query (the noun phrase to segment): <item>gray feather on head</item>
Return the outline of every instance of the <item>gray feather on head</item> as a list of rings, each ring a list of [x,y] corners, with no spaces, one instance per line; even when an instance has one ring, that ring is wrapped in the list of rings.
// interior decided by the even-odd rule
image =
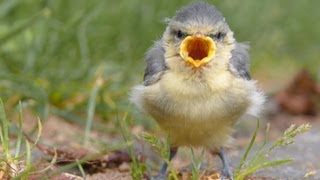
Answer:
[[[196,2],[181,9],[180,9],[172,19],[173,21],[177,21],[182,23],[195,22],[213,24],[215,24],[219,22],[223,22],[226,20],[223,16],[214,6],[202,1],[198,2]]]

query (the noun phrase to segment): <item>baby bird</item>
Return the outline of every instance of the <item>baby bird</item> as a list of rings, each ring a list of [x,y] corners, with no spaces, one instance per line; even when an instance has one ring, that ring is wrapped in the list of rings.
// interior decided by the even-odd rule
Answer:
[[[234,124],[246,114],[257,116],[264,101],[264,94],[255,86],[255,81],[251,80],[249,72],[248,51],[248,45],[236,42],[232,32],[221,13],[213,6],[205,2],[195,2],[179,10],[173,18],[168,21],[168,25],[161,39],[150,48],[146,55],[146,66],[143,84],[135,86],[132,90],[130,99],[139,109],[153,117],[159,125],[167,134],[171,144],[170,153],[170,159],[172,159],[180,146],[205,147],[213,154],[217,154],[221,158],[223,165],[222,175],[226,178],[232,179],[232,173],[228,165],[223,149],[230,141]],[[167,164],[164,162],[158,177],[165,179]]]

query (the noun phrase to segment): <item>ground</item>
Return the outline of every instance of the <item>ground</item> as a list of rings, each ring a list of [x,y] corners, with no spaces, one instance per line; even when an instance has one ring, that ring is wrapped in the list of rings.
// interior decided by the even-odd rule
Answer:
[[[301,179],[309,174],[309,179],[316,179],[320,178],[319,170],[320,166],[318,150],[320,149],[320,134],[318,130],[320,127],[320,116],[294,116],[283,112],[262,121],[262,124],[271,123],[271,139],[280,136],[284,130],[292,124],[311,123],[312,129],[308,132],[299,136],[296,140],[295,144],[291,146],[275,150],[270,157],[272,159],[291,157],[295,159],[293,163],[273,168],[266,168],[253,175],[252,179]],[[79,134],[83,134],[83,130],[80,126],[64,120],[56,116],[51,116],[43,125],[43,131],[40,144],[44,145],[49,148],[57,147],[62,150],[61,154],[68,152],[71,159],[77,155],[80,157],[87,152],[97,152],[92,146],[83,151],[82,139],[79,139]],[[227,152],[230,160],[231,167],[235,168],[239,163],[245,148],[255,128],[255,121],[244,121],[239,124],[238,128],[244,132],[236,133],[236,139],[234,147]],[[99,179],[131,179],[128,159],[122,160],[124,161],[110,167],[106,166],[98,170],[94,170],[92,174],[87,173],[86,178],[94,180]],[[181,173],[181,178],[184,179],[190,175],[190,160],[188,149],[183,149],[174,160],[174,165]],[[208,157],[209,160],[206,173],[211,172],[207,177],[212,176],[219,172],[220,162],[217,158]],[[93,131],[90,138],[96,138],[103,139],[107,142],[120,142],[119,137],[101,132]],[[74,170],[68,170],[67,173],[62,173],[55,178],[57,179],[82,179],[78,171]],[[32,114],[25,112],[25,131],[29,131],[35,118]],[[34,153],[34,159],[40,159],[44,157],[49,155],[38,149]],[[146,158],[160,160],[148,148],[144,152]],[[142,127],[133,129],[134,133],[143,131]],[[261,143],[263,127],[261,133],[258,139]],[[58,166],[53,168],[55,170]]]

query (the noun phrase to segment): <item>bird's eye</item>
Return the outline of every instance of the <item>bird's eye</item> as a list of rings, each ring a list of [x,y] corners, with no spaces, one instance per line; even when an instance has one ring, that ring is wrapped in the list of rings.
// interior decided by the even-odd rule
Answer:
[[[208,35],[213,39],[219,40],[220,41],[224,38],[225,34],[221,32],[217,32],[219,33],[213,34]]]
[[[221,32],[218,32],[216,35],[217,40],[218,39],[221,39],[223,36]]]
[[[186,33],[184,33],[180,30],[176,32],[176,37],[179,39],[185,38],[187,36]]]

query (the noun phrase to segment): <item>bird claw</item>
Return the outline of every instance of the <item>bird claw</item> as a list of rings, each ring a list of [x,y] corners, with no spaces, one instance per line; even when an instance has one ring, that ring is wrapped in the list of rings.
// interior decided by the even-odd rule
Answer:
[[[222,175],[221,180],[234,180],[233,175],[229,168],[223,168],[222,173]]]
[[[222,175],[221,180],[234,180],[233,177],[227,177],[223,176]]]
[[[159,174],[150,178],[152,179],[150,180],[167,180],[167,178],[165,174]]]

